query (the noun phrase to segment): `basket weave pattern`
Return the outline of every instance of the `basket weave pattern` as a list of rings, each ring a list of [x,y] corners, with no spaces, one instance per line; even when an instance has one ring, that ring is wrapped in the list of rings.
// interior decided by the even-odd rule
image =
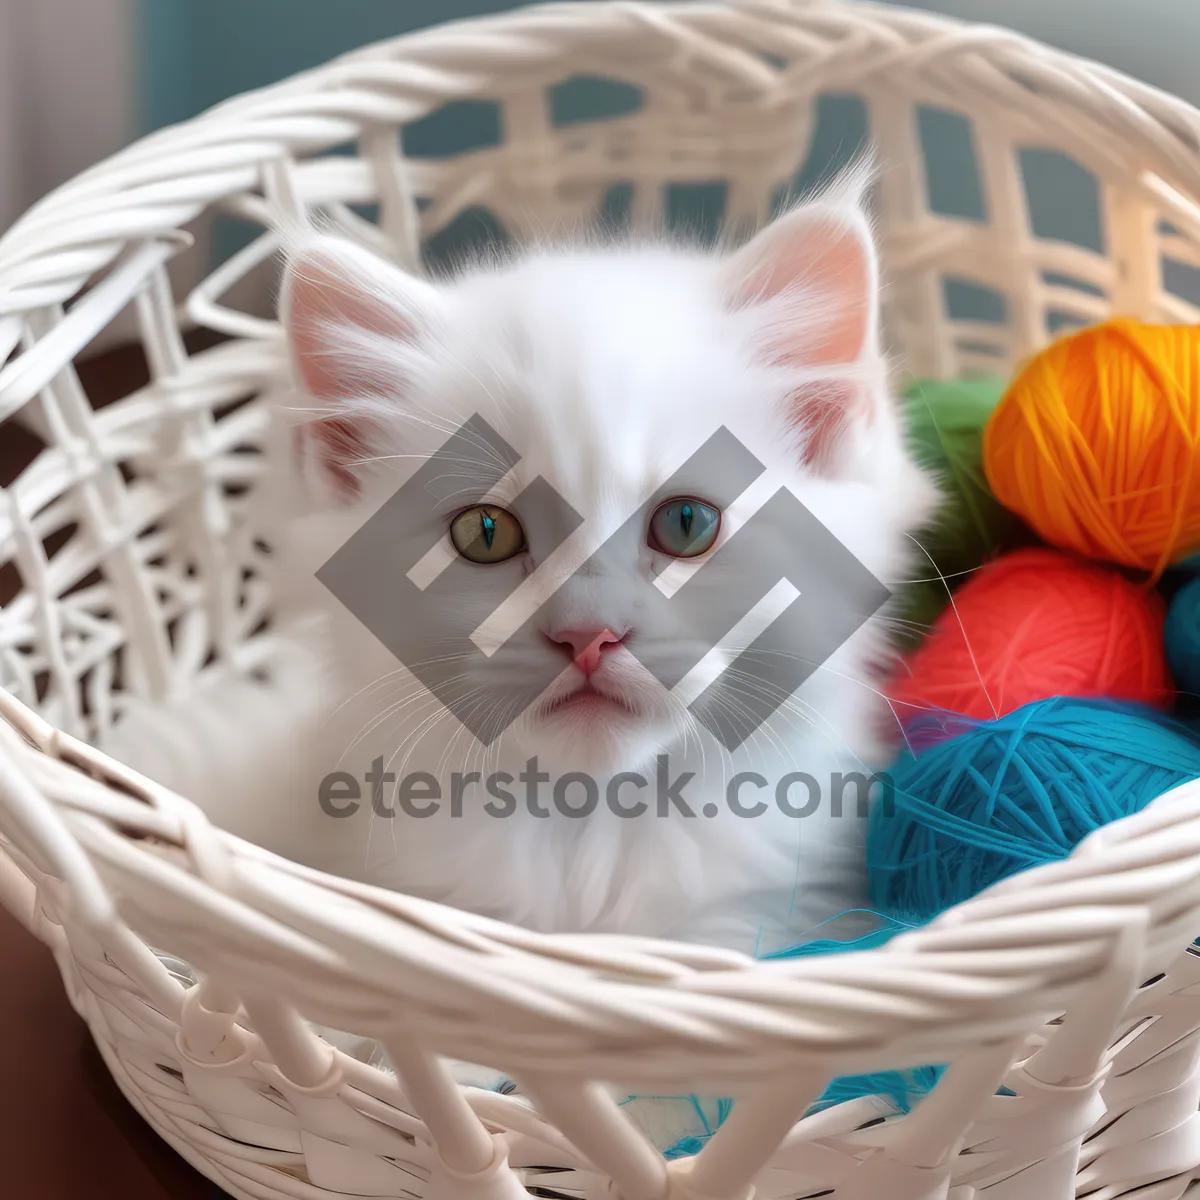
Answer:
[[[0,422],[37,449],[0,501],[0,899],[55,950],[69,992],[127,1097],[169,1142],[240,1200],[323,1200],[345,1196],[509,1199],[529,1194],[629,1200],[875,1200],[1068,1200],[1179,1200],[1200,1175],[1200,959],[1188,947],[1200,928],[1200,784],[1189,784],[1087,841],[1069,861],[1022,875],[878,951],[766,964],[699,948],[595,937],[546,937],[306,871],[220,832],[189,803],[98,752],[130,701],[170,701],[262,666],[275,652],[268,544],[254,503],[270,401],[285,367],[279,327],[233,301],[240,281],[269,267],[287,231],[318,216],[415,269],[425,240],[481,205],[516,239],[593,221],[619,184],[635,225],[659,222],[669,185],[726,183],[723,227],[732,234],[760,224],[809,154],[821,94],[861,95],[884,171],[879,200],[889,336],[909,370],[932,377],[1009,369],[1067,320],[1085,323],[1122,311],[1150,320],[1200,321],[1200,309],[1169,285],[1200,258],[1200,112],[1134,81],[1006,32],[870,5],[763,0],[720,4],[589,3],[530,9],[379,44],[143,141],[46,198],[0,241]],[[734,1095],[732,1116],[695,1158],[665,1162],[596,1082],[616,1079],[639,1090]],[[1102,251],[1036,236],[1018,152],[1027,147],[1061,150],[1095,177]],[[930,107],[970,118],[984,220],[932,210],[917,112]],[[152,382],[104,409],[93,409],[73,364],[130,303],[135,306]],[[868,1100],[802,1116],[835,1075],[928,1063],[949,1064],[938,1088],[909,1115],[887,1119]],[[406,157],[400,131],[452,101],[492,101],[502,117],[503,141],[448,158]],[[256,237],[188,294],[176,294],[171,267],[191,223],[216,212],[256,226]],[[638,107],[605,121],[556,123],[546,91],[580,75],[620,80],[641,90]],[[453,1085],[440,1055],[493,1065],[518,1081],[535,1104]],[[945,305],[946,279],[962,276],[1004,299],[1002,320],[955,317]],[[309,1021],[379,1039],[396,1074],[357,1061],[314,1036]],[[228,336],[220,345],[189,354],[181,330],[194,324]]]

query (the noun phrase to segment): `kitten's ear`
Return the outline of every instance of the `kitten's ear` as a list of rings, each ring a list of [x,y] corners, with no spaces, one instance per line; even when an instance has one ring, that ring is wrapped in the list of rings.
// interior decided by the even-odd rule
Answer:
[[[355,465],[370,455],[372,435],[378,428],[381,402],[393,401],[402,406],[420,345],[429,337],[440,311],[441,296],[433,286],[407,274],[354,243],[336,236],[316,236],[290,253],[285,271],[279,307],[296,379],[317,406],[313,421],[305,429],[312,450],[339,492],[351,497],[360,491]]]
[[[801,456],[806,466],[828,472],[835,471],[849,429],[872,421],[873,383],[882,372],[878,341],[878,267],[872,229],[861,199],[869,176],[859,170],[816,201],[786,212],[725,261],[724,287],[728,309],[748,314],[761,355],[771,364],[796,373],[798,383],[789,403],[789,420],[802,435]]]
[[[800,206],[780,216],[727,261],[726,292],[730,308],[743,309],[769,305],[776,313],[767,330],[772,356],[782,363],[821,366],[855,363],[876,350],[878,269],[871,224],[855,196],[829,195],[816,204]]]

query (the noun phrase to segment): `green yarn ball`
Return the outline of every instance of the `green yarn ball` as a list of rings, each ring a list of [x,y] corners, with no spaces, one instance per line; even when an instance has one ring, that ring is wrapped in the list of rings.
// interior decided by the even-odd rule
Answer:
[[[904,394],[906,425],[910,447],[919,464],[934,473],[947,499],[933,526],[926,531],[921,541],[945,576],[972,570],[988,559],[1020,529],[1020,521],[991,495],[982,465],[982,436],[985,425],[1008,385],[1002,379],[982,378],[948,382],[916,381]]]
[[[987,421],[1008,385],[999,378],[976,378],[945,382],[916,379],[901,393],[908,442],[917,462],[935,476],[946,498],[933,523],[915,536],[930,557],[919,554],[914,565],[914,580],[899,595],[900,640],[919,641],[924,629],[948,604],[948,590],[958,586],[966,576],[1020,536],[1022,523],[992,496],[982,466],[982,434]]]
[[[949,595],[946,585],[938,580],[927,581],[922,580],[906,584],[898,590],[895,601],[890,613],[893,641],[901,648],[906,650],[916,647],[929,632],[935,620],[949,604]]]

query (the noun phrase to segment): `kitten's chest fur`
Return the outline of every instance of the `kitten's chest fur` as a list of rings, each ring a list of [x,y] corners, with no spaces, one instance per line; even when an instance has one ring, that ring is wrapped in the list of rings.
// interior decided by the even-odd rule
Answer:
[[[722,756],[713,745],[669,746],[651,762],[624,764],[645,780],[644,789],[627,782],[613,793],[613,776],[594,778],[596,805],[585,815],[572,815],[589,803],[588,789],[579,780],[561,789],[562,775],[549,769],[532,792],[525,757],[510,750],[486,754],[449,721],[442,736],[417,738],[415,751],[400,754],[409,734],[386,721],[366,730],[378,713],[379,702],[355,687],[359,700],[338,704],[322,729],[319,758],[361,781],[381,759],[400,780],[422,774],[437,780],[437,812],[416,818],[400,808],[391,780],[374,807],[366,784],[354,816],[327,822],[313,865],[546,933],[598,932],[703,942],[751,953],[771,952],[811,938],[822,922],[865,904],[865,814],[855,779],[879,769],[886,753],[876,736],[874,694],[855,680],[865,649],[862,639],[839,652],[839,670],[815,677],[797,693],[797,707],[819,715],[808,721],[780,715],[737,753]],[[514,803],[500,802],[487,789],[488,778],[500,774]],[[479,775],[455,797],[454,776]],[[784,798],[801,816],[779,804],[779,788],[793,781]],[[817,793],[794,779],[798,772],[815,781]],[[422,785],[420,807],[429,807],[428,783]],[[838,775],[853,781],[835,796]],[[636,815],[618,815],[640,801]],[[731,793],[736,777],[750,775]]]

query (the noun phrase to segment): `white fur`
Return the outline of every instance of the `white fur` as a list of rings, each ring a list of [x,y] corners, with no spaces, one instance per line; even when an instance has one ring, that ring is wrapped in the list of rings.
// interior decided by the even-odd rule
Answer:
[[[876,335],[878,286],[859,179],[785,219],[796,228],[760,238],[757,249],[726,257],[667,244],[550,249],[471,269],[446,283],[420,283],[344,243],[325,238],[295,249],[283,316],[293,323],[295,290],[307,282],[376,308],[363,328],[326,321],[321,364],[345,382],[341,395],[316,399],[312,415],[359,414],[377,421],[367,461],[353,464],[362,492],[348,503],[319,488],[314,510],[292,527],[293,586],[328,615],[331,673],[322,733],[298,738],[286,786],[272,799],[258,790],[251,804],[273,806],[286,824],[290,805],[315,806],[318,777],[338,768],[361,778],[377,757],[398,773],[428,770],[448,785],[450,771],[517,771],[532,752],[551,773],[585,769],[602,781],[669,753],[672,772],[697,775],[685,794],[697,817],[618,819],[602,807],[586,820],[518,814],[503,820],[484,815],[481,787],[464,796],[462,817],[371,819],[369,812],[324,824],[304,856],[312,863],[545,932],[603,931],[709,942],[754,953],[801,941],[824,921],[864,903],[863,825],[850,811],[833,820],[826,797],[817,816],[795,821],[771,807],[755,820],[734,816],[724,804],[726,782],[737,771],[756,771],[772,782],[798,769],[818,778],[885,767],[884,716],[876,674],[887,648],[886,622],[874,619],[849,641],[741,749],[726,754],[623,648],[607,658],[605,681],[637,704],[641,717],[590,713],[555,719],[528,714],[485,749],[310,576],[459,424],[478,412],[522,455],[516,488],[541,475],[586,519],[581,556],[538,575],[541,595],[549,595],[580,557],[634,512],[650,513],[662,481],[723,424],[883,582],[894,585],[912,571],[911,533],[929,516],[936,494],[906,452]],[[832,275],[815,284],[800,265],[786,290],[731,305],[729,289],[754,256],[803,247],[814,228],[860,247],[866,288]],[[799,388],[830,378],[851,381],[861,399],[833,461],[821,472],[802,465],[804,426],[788,422],[788,400]],[[867,329],[852,361],[807,363],[803,351],[843,305],[863,304]],[[623,591],[584,579],[567,588],[556,616],[564,623],[615,627],[631,614],[605,610]],[[496,607],[493,592],[506,571],[533,575],[541,560],[533,544],[529,556],[479,570],[478,591],[461,597],[464,616],[480,622]],[[626,564],[631,581],[648,576],[653,551],[631,542]],[[571,691],[581,676],[566,664],[550,695]],[[670,631],[655,631],[649,653],[673,654]],[[413,537],[442,537],[449,514]],[[738,586],[713,567],[705,586]],[[225,796],[222,817],[239,807]],[[711,800],[719,815],[698,815]]]

